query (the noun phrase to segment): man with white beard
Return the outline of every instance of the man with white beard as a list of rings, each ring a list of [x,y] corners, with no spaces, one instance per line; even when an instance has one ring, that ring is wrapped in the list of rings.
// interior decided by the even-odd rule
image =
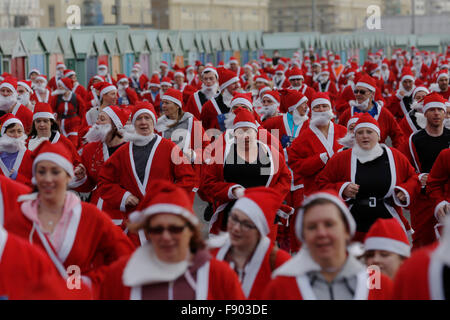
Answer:
[[[48,103],[50,99],[51,94],[50,89],[47,88],[47,77],[44,75],[39,75],[35,80],[34,93],[31,98],[34,105],[38,102],[43,102]]]
[[[423,99],[426,95],[430,93],[427,87],[421,86],[417,86],[412,94],[413,98],[413,102],[411,105],[411,111],[398,123],[403,132],[405,137],[409,137],[413,133],[414,133],[426,127],[426,119],[423,113]]]
[[[199,78],[195,72],[195,70],[194,66],[188,65],[185,70],[186,72],[186,76],[187,84],[195,87],[199,87],[198,86],[200,82]]]
[[[393,146],[396,148],[400,147],[403,143],[403,139],[404,137],[402,131],[390,111],[386,108],[381,106],[379,102],[375,101],[376,85],[376,80],[365,73],[358,81],[355,86],[354,94],[355,96],[355,100],[350,100],[348,104],[350,107],[343,112],[339,118],[339,123],[346,126],[349,119],[356,113],[369,113],[378,122],[381,133],[380,139],[380,143],[384,143],[388,136],[391,138]]]
[[[202,109],[206,102],[215,96],[218,92],[219,87],[218,82],[218,74],[215,68],[209,67],[204,69],[201,75],[201,79],[202,85],[201,89],[191,95],[184,109],[186,111],[192,114],[196,119],[200,119]]]
[[[118,100],[117,101],[118,105],[135,105],[139,100],[139,99],[135,91],[130,88],[129,87],[129,81],[125,74],[117,74],[117,86],[118,90],[117,92],[118,96]]]
[[[343,125],[336,124],[332,121],[335,117],[331,109],[331,102],[327,93],[318,92],[313,97],[311,104],[311,117],[309,127],[305,128],[298,138],[294,140],[291,146],[287,151],[288,155],[288,164],[294,173],[303,177],[304,191],[304,195],[307,196],[318,190],[315,181],[316,176],[321,172],[330,158],[342,147],[337,141],[346,135],[347,129]]]
[[[420,79],[424,82],[428,81],[429,74],[429,70],[428,66],[424,63],[423,64],[423,59],[420,53],[421,52],[416,52],[414,56],[413,61],[412,71],[414,72],[415,76],[416,79]]]
[[[33,92],[31,85],[32,85],[31,81],[27,81],[23,80],[24,81],[19,81],[17,87],[18,98],[18,102],[25,106],[31,111],[33,111],[33,106],[31,102],[31,96]]]
[[[413,101],[412,94],[415,88],[415,79],[411,69],[406,67],[405,67],[400,81],[400,85],[395,95],[394,94],[387,103],[387,107],[397,120],[399,121],[406,115],[411,111],[411,105]]]
[[[204,128],[206,130],[213,128],[223,131],[226,129],[224,124],[225,116],[230,110],[230,104],[233,98],[235,92],[237,92],[240,87],[240,82],[238,77],[235,72],[222,67],[218,73],[219,87],[220,93],[212,97],[209,101],[205,103],[201,111],[200,118]]]
[[[105,61],[101,61],[103,62],[100,62],[97,68],[97,74],[104,77],[106,82],[110,83],[111,84],[115,84],[115,82],[114,80],[109,73],[108,70],[107,62]]]
[[[274,89],[280,90],[281,89],[285,86],[286,77],[285,74],[285,69],[283,65],[279,64],[276,68],[274,78],[273,76]]]
[[[64,76],[64,70],[66,70],[66,67],[64,63],[62,62],[57,62],[56,69],[56,75],[50,79],[49,83],[48,84],[49,87],[52,91],[57,89],[58,88],[57,81],[63,78]]]
[[[26,134],[31,128],[33,114],[31,110],[24,106],[18,101],[17,84],[17,80],[14,78],[7,78],[2,82],[0,84],[0,116],[7,113],[11,113],[15,116],[20,119],[24,126]]]

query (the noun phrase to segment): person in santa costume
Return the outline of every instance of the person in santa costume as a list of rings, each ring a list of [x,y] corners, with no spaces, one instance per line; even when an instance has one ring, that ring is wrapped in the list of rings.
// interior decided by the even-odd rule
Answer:
[[[444,99],[449,100],[450,98],[449,78],[449,74],[448,70],[441,70],[438,74],[436,82],[437,84],[436,89],[432,91],[438,92]]]
[[[198,76],[195,71],[195,67],[191,65],[187,65],[185,69],[186,74],[186,78],[187,84],[192,86],[195,87],[199,87],[201,84],[201,82]]]
[[[414,55],[413,61],[413,65],[411,69],[414,73],[415,78],[420,79],[424,82],[428,82],[429,74],[429,69],[427,65],[424,62],[420,52],[418,50]]]
[[[10,178],[14,180],[31,186],[31,182],[32,174],[31,170],[32,166],[32,161],[31,152],[26,148],[25,143],[27,136],[25,135],[22,122],[11,114],[7,114],[0,118],[1,131],[0,144],[0,174]]]
[[[88,86],[89,92],[88,90],[86,101],[85,100],[86,105],[86,109],[88,112],[91,108],[95,108],[100,106],[100,101],[99,96],[98,85],[97,87],[95,86],[99,83],[105,82],[105,78],[99,75],[94,75],[90,80]]]
[[[393,72],[390,71],[389,66],[389,62],[386,58],[382,61],[380,74],[382,81],[383,79],[383,88],[382,93],[383,97],[387,100],[392,96],[393,86],[394,86],[395,78]]]
[[[444,220],[443,234],[439,241],[414,251],[409,259],[402,265],[398,271],[394,281],[394,285],[393,298],[397,300],[446,300],[450,299],[449,295],[450,285],[448,279],[448,274],[450,270],[449,251],[450,253],[450,217],[446,216]]]
[[[380,268],[383,273],[393,280],[396,273],[404,261],[410,257],[411,251],[411,246],[407,236],[402,227],[395,218],[385,219],[379,218],[371,227],[364,240],[364,261],[368,267],[374,265]]]
[[[217,242],[218,247],[211,250],[216,259],[228,262],[230,266],[237,274],[242,286],[246,298],[251,300],[260,299],[265,288],[269,282],[273,271],[291,258],[287,252],[277,247],[267,236],[270,230],[270,227],[275,220],[277,212],[282,203],[280,196],[274,189],[265,187],[256,187],[246,189],[243,197],[237,200],[231,211],[227,224],[227,233],[211,239],[210,244]]]
[[[155,180],[151,185],[152,193],[145,196],[142,200],[140,209],[133,214],[133,219],[129,226],[130,230],[141,233],[148,240],[132,254],[123,258],[111,265],[101,288],[100,299],[105,300],[221,300],[245,300],[237,275],[230,268],[227,263],[216,259],[211,256],[201,235],[200,221],[192,210],[192,203],[187,193],[181,188],[166,180]]]
[[[160,64],[160,71],[161,69],[160,76],[160,81],[163,82],[163,78],[167,77],[168,78],[172,81],[174,79],[174,75],[173,71],[170,70],[168,62],[164,61],[163,60]]]
[[[300,68],[295,67],[289,71],[288,72],[288,79],[290,86],[287,88],[299,91],[308,98],[309,101],[312,101],[314,95],[316,91],[310,86],[309,85],[305,83],[305,80],[302,72]]]
[[[375,101],[376,83],[374,79],[368,75],[362,75],[356,84],[354,92],[356,99],[349,102],[350,107],[345,110],[339,118],[339,123],[346,126],[348,120],[352,117],[354,113],[368,113],[378,122],[381,133],[381,138],[380,143],[384,143],[388,136],[391,138],[393,146],[397,148],[403,144],[404,140],[403,134],[394,117],[387,108],[383,108],[379,101]]]
[[[245,90],[251,90],[251,89],[254,85],[253,79],[254,79],[253,67],[249,64],[245,64],[243,68],[244,72],[240,77],[240,79],[241,87]]]
[[[446,149],[441,151],[434,164],[430,172],[427,182],[427,191],[434,203],[434,215],[439,224],[434,226],[436,230],[443,222],[444,217],[450,213],[450,149]]]
[[[181,71],[177,71],[174,75],[174,83],[173,88],[178,90],[182,92],[185,88],[187,84],[185,81],[185,74]]]
[[[68,185],[74,176],[73,166],[70,152],[60,143],[52,144],[46,141],[35,150],[33,164],[33,181],[38,191],[19,197],[20,214],[6,216],[5,223],[5,229],[34,244],[44,250],[55,266],[61,277],[68,280],[68,267],[75,265],[80,268],[82,282],[90,287],[95,298],[108,265],[123,255],[133,252],[133,245],[120,229],[114,225],[108,216],[92,205],[82,202],[75,193],[67,191]]]
[[[110,106],[103,109],[94,125],[89,130],[84,138],[88,143],[80,149],[81,161],[86,170],[80,173],[79,177],[71,186],[75,191],[87,193],[92,192],[88,201],[95,205],[101,210],[103,209],[103,199],[100,198],[97,187],[99,172],[105,161],[117,150],[125,143],[124,138],[124,127],[129,119],[130,113],[128,109],[115,106]],[[112,221],[117,225],[121,225],[123,221],[120,219]]]
[[[86,101],[88,96],[87,90],[78,82],[76,72],[72,70],[68,69],[64,71],[64,78],[68,78],[72,80],[73,81],[73,85],[72,92],[80,97],[84,101]]]
[[[84,101],[76,94],[72,92],[73,86],[73,81],[68,78],[64,78],[58,81],[58,90],[53,91],[50,104],[53,110],[57,115],[57,123],[58,123],[62,134],[70,140],[77,149],[79,142],[78,134],[81,128],[81,121],[85,116],[86,113]]]
[[[18,96],[17,99],[20,104],[26,107],[31,111],[33,111],[34,106],[31,102],[31,98],[33,94],[33,91],[31,85],[32,85],[31,81],[27,81],[23,80],[22,81],[18,81],[17,86],[17,92]]]
[[[274,271],[272,279],[267,286],[263,295],[263,299],[272,300],[379,300],[391,299],[393,282],[382,273],[376,286],[370,278],[372,275],[370,271],[348,251],[347,247],[355,232],[356,224],[346,205],[336,193],[328,190],[311,194],[306,198],[298,213],[295,226],[297,238],[304,244],[299,253]]]
[[[34,93],[31,98],[31,102],[35,105],[38,101],[39,102],[49,103],[51,95],[51,91],[47,86],[47,77],[44,75],[39,75],[35,80]]]
[[[164,95],[164,94],[168,89],[173,87],[172,79],[168,77],[163,77],[160,84],[161,86],[160,92],[160,96]]]
[[[160,115],[160,106],[161,102],[160,97],[160,92],[161,86],[158,74],[154,74],[151,79],[147,84],[147,88],[146,90],[141,92],[142,101],[147,101],[151,103],[155,108],[157,115]]]
[[[413,235],[413,241],[414,247],[420,247],[432,243],[435,239],[434,227],[437,222],[433,214],[434,208],[434,204],[427,194],[427,181],[429,173],[440,152],[448,148],[450,144],[450,130],[444,127],[444,122],[446,110],[445,101],[438,93],[433,92],[425,96],[423,103],[423,113],[427,120],[425,128],[416,132],[409,137],[408,144],[402,150],[408,157],[418,173],[422,187],[420,191],[412,200],[411,208],[410,206],[412,227],[415,231]]]
[[[408,137],[412,134],[426,127],[426,119],[423,113],[423,98],[431,92],[426,87],[422,86],[417,86],[414,90],[412,95],[413,101],[410,107],[411,111],[405,115],[403,119],[400,120],[399,125],[405,137]]]
[[[50,79],[50,80],[48,83],[48,87],[53,91],[58,89],[57,81],[63,78],[64,76],[64,70],[66,70],[67,69],[65,64],[62,62],[57,62],[56,65],[56,75]]]
[[[0,84],[0,116],[10,112],[12,114],[19,119],[20,119],[24,127],[26,134],[30,131],[32,120],[32,111],[18,101],[17,82],[16,78],[7,78],[2,82]]]
[[[308,195],[317,190],[315,179],[318,173],[322,170],[329,159],[342,147],[337,141],[346,135],[347,129],[341,125],[333,123],[334,115],[331,109],[331,103],[327,93],[316,93],[313,97],[311,104],[312,113],[309,125],[293,142],[290,148],[287,149],[288,159],[289,166],[297,177],[303,177],[304,194]]]
[[[34,88],[36,76],[37,77],[42,74],[41,73],[39,69],[33,68],[28,72],[28,76],[27,80],[31,81],[32,83],[32,88]]]
[[[108,63],[107,59],[101,59],[103,60],[99,61],[99,64],[97,68],[97,74],[104,77],[106,82],[107,82],[113,85],[116,85],[116,82],[114,78],[112,78],[109,72],[108,67]]]
[[[135,90],[136,94],[139,95],[146,89],[149,81],[148,77],[143,73],[141,65],[139,63],[135,63],[131,71],[130,76],[130,88]]]
[[[313,89],[317,92],[327,92],[329,96],[332,103],[333,109],[337,98],[338,92],[338,90],[334,81],[332,81],[328,67],[324,67],[326,68],[323,68],[317,80],[313,85]]]
[[[279,112],[280,110],[280,104],[281,100],[279,92],[274,90],[268,90],[263,93],[262,100],[262,105],[258,113],[261,118],[262,124],[266,129],[270,130],[270,123],[274,120],[269,120],[283,115]],[[266,126],[267,123],[267,128]]]
[[[272,80],[273,80],[274,85],[274,89],[277,90],[283,89],[284,84],[285,86],[286,77],[285,72],[285,68],[283,65],[279,64],[275,70],[275,74]]]
[[[150,189],[151,182],[155,179],[164,179],[175,183],[191,195],[196,183],[196,177],[190,161],[183,154],[179,147],[173,142],[154,133],[154,127],[157,122],[156,113],[152,105],[147,102],[138,102],[131,115],[131,122],[135,129],[135,133],[128,133],[126,137],[127,143],[121,147],[105,162],[99,173],[98,193],[104,202],[104,210],[114,218],[123,220],[122,227],[125,228],[128,218],[128,214],[135,210],[138,205]],[[134,243],[139,244],[140,239],[133,239]]]
[[[204,129],[207,130],[214,128],[223,132],[226,128],[224,123],[226,114],[230,111],[230,104],[235,92],[240,88],[239,79],[233,71],[223,68],[218,71],[219,89],[220,93],[213,97],[203,105],[200,116]]]
[[[234,57],[231,57],[229,61],[229,69],[234,72],[235,72],[238,77],[240,77],[244,72],[243,68],[239,65],[238,59]]]
[[[373,223],[379,218],[384,219],[394,217],[401,223],[405,231],[411,233],[409,224],[403,215],[402,208],[410,206],[419,188],[418,178],[408,160],[400,151],[380,144],[380,131],[377,121],[368,114],[363,114],[356,123],[354,130],[355,134],[355,143],[354,148],[337,153],[327,164],[325,168],[315,179],[319,189],[333,189],[344,199],[349,203],[350,210],[356,222],[356,241],[362,241]]]
[[[344,69],[344,65],[341,63],[341,59],[339,55],[335,55],[335,59],[333,62],[332,66],[330,66],[330,68],[333,74],[333,78],[335,79],[336,83],[339,83],[340,78],[343,74]]]
[[[263,97],[266,92],[272,91],[271,87],[267,86],[265,86],[260,88],[257,95],[255,97],[252,93],[253,99],[253,106],[255,111],[260,117],[264,115],[263,112],[263,102],[262,104]]]
[[[94,85],[94,87],[99,93],[99,106],[94,106],[86,112],[86,115],[84,119],[82,127],[85,131],[81,130],[84,136],[85,132],[88,126],[92,126],[96,121],[100,112],[105,108],[112,105],[117,105],[118,95],[118,91],[116,86],[112,85],[107,82],[101,82]]]
[[[129,81],[125,74],[118,74],[117,77],[117,88],[118,88],[117,92],[118,96],[117,99],[117,104],[121,106],[135,105],[139,100],[138,96],[134,90],[130,88],[129,87]]]
[[[415,79],[412,72],[410,68],[404,68],[402,76],[400,82],[400,86],[395,95],[392,96],[390,100],[387,104],[387,107],[397,120],[399,121],[406,115],[411,111],[411,105],[413,101],[413,94],[415,87]]]
[[[269,139],[261,139],[258,133],[258,127],[252,112],[245,108],[240,107],[235,110],[235,116],[232,130],[227,130],[225,134],[213,142],[211,154],[205,160],[199,192],[207,197],[206,201],[213,203],[213,217],[207,217],[210,233],[216,234],[226,229],[226,223],[228,214],[235,201],[242,196],[246,188],[261,186],[271,187],[278,191],[283,200],[289,190],[291,177],[283,156]],[[276,236],[276,224],[272,224],[270,237],[273,241]]]

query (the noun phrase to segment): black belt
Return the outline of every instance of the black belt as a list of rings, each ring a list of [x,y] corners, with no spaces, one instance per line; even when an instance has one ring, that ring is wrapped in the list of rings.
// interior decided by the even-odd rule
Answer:
[[[376,206],[383,204],[381,203],[385,203],[391,206],[394,206],[394,203],[392,197],[387,198],[383,198],[369,197],[370,198],[355,199],[352,201],[354,205],[356,204],[361,206],[374,207],[378,207]]]

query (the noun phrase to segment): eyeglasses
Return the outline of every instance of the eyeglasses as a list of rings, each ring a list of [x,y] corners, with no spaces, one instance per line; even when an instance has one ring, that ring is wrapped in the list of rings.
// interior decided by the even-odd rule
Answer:
[[[159,226],[153,227],[149,227],[147,228],[147,232],[150,234],[159,235],[163,234],[166,229],[170,234],[180,234],[188,225],[186,224],[181,226],[171,225],[167,227]]]
[[[362,90],[354,90],[354,94],[360,94],[365,95],[367,92],[368,91]]]
[[[235,215],[231,215],[228,221],[232,223],[234,225],[239,224],[241,227],[243,231],[247,231],[251,230],[256,229],[256,226],[253,225],[247,222],[239,220]]]

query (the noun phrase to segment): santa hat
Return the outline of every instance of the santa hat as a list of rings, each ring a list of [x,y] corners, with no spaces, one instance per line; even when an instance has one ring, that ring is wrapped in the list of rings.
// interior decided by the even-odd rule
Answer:
[[[352,117],[347,121],[347,128],[349,131],[349,127],[353,124],[357,123],[363,114],[364,113],[354,113]]]
[[[340,55],[337,55],[336,53],[335,57],[335,61],[339,61],[339,63],[341,59]]]
[[[426,92],[426,94],[429,94],[430,92],[428,88],[424,86],[417,86],[414,90],[412,95],[413,99],[417,93],[421,91]]]
[[[64,77],[67,78],[71,77],[72,75],[76,75],[76,72],[72,70],[68,69],[64,70]]]
[[[104,81],[106,80],[104,76],[98,75],[96,75],[92,77],[90,81],[91,82],[94,80],[98,80],[102,82],[106,82]]]
[[[37,73],[37,75],[40,75],[41,74],[39,70],[35,68],[34,68],[30,70],[28,74],[28,77],[30,77],[32,73]]]
[[[430,93],[424,97],[423,108],[423,113],[425,114],[429,109],[434,108],[440,108],[446,111],[446,104],[445,106],[446,100],[438,93],[436,92],[432,92]]]
[[[302,104],[308,101],[308,98],[299,91],[295,90],[285,89],[281,91],[280,90],[281,96],[281,102],[280,111],[284,113],[288,112],[292,112],[298,107]]]
[[[103,68],[108,68],[108,65],[107,60],[103,59],[101,60],[100,60],[98,65],[98,69]]]
[[[227,69],[220,69],[219,72],[219,81],[220,91],[222,91],[230,85],[236,82],[239,82],[239,79],[234,71]]]
[[[130,116],[130,111],[126,108],[121,108],[118,106],[109,106],[101,110],[104,112],[109,116],[118,130],[121,130],[126,124]]]
[[[169,66],[168,62],[164,61],[161,61],[160,63],[160,67],[163,66],[164,66],[168,68],[169,68]]]
[[[245,108],[238,108],[233,112],[237,115],[236,116],[233,123],[233,130],[243,127],[250,127],[258,131],[256,121],[252,112]]]
[[[327,58],[323,57],[320,58],[320,62],[321,66],[323,64],[328,64],[328,62]]]
[[[238,60],[236,59],[238,58],[232,57],[231,57],[229,61],[229,64],[233,64],[231,63],[235,64],[239,64]]]
[[[279,64],[275,70],[276,73],[282,73],[284,74],[285,67],[281,64]]]
[[[100,86],[100,90],[99,88],[100,94],[100,100],[106,94],[112,91],[117,90],[117,87],[107,82],[103,82]]]
[[[184,78],[185,76],[186,75],[182,72],[180,71],[176,71],[178,72],[175,72],[174,77],[180,76]]]
[[[217,66],[220,67],[224,67],[225,65],[224,60],[223,62],[222,60],[218,62]]]
[[[5,133],[7,127],[12,124],[19,124],[23,127],[24,127],[22,122],[11,113],[8,113],[6,114],[0,118],[1,134],[2,137]]]
[[[157,76],[156,74],[152,76],[150,81],[148,85],[148,87],[156,87],[160,88],[160,81],[158,75]]]
[[[217,70],[213,67],[209,67],[205,68],[202,72],[202,77],[205,73],[210,72],[211,72],[216,75],[217,79],[219,79],[219,76]]]
[[[155,126],[157,122],[157,117],[156,112],[153,105],[150,103],[146,101],[138,101],[134,107],[131,116],[133,126],[138,116],[144,113],[148,113],[152,118]]]
[[[370,114],[366,113],[364,113],[359,119],[356,123],[356,124],[354,128],[354,132],[355,132],[361,128],[369,128],[377,132],[377,133],[379,137],[381,136],[380,132],[379,125],[376,119],[373,118]]]
[[[56,69],[62,68],[66,69],[66,65],[62,62],[57,62],[56,67]]]
[[[292,80],[299,79],[304,80],[304,77],[302,72],[300,68],[296,67],[295,67],[289,71],[289,75],[288,80]]]
[[[445,77],[445,78],[449,79],[449,74],[447,70],[440,70],[438,74],[436,82],[438,82],[441,78]]]
[[[13,93],[17,93],[17,81],[15,78],[9,77],[2,80],[4,81],[0,83],[0,89],[5,88],[6,88],[10,89]]]
[[[249,64],[245,64],[243,68],[246,69],[252,70],[253,69],[251,65]]]
[[[325,190],[318,192],[314,193],[304,199],[302,206],[299,210],[297,216],[295,224],[295,231],[296,235],[300,241],[305,242],[302,235],[303,221],[305,212],[304,211],[305,207],[312,203],[314,201],[319,199],[323,199],[328,200],[335,204],[343,213],[351,238],[355,234],[356,228],[356,223],[350,211],[345,203],[334,190]]]
[[[252,99],[252,94],[250,93],[235,93],[233,98],[230,104],[230,108],[232,109],[235,106],[239,104],[244,105],[250,110],[254,109],[253,108]]]
[[[48,140],[43,142],[34,150],[33,155],[34,161],[33,159],[32,171],[33,177],[35,177],[37,164],[41,161],[50,161],[58,165],[68,173],[70,177],[74,178],[73,165],[73,161],[71,152],[67,148],[62,142],[52,143]]]
[[[172,87],[172,83],[170,78],[168,77],[163,77],[160,84],[163,85],[169,86]]]
[[[129,82],[128,77],[124,74],[117,74],[117,83],[123,82],[127,81],[125,82]]]
[[[142,68],[140,64],[139,63],[135,63],[133,66],[133,68],[136,68],[137,70],[141,70]]]
[[[34,79],[37,80],[43,80],[47,83],[48,82],[47,77],[48,76],[44,75],[41,74],[39,75]]]
[[[405,80],[410,80],[414,82],[415,80],[415,78],[412,71],[409,67],[405,67],[403,70],[403,71],[400,82],[403,82]]]
[[[33,116],[33,121],[39,118],[43,118],[50,119],[56,120],[55,119],[52,108],[51,108],[50,104],[42,102],[38,102],[35,104]]]
[[[384,66],[389,67],[389,62],[387,58],[385,58],[384,60],[383,58],[382,65],[386,65]]]
[[[356,84],[356,86],[363,87],[368,89],[372,92],[375,92],[376,90],[376,80],[370,76],[366,74],[365,74],[361,76]]]
[[[67,78],[62,78],[58,80],[57,83],[63,87],[65,89],[69,91],[72,91],[73,87],[73,81],[71,79]]]
[[[193,72],[195,70],[194,66],[190,65],[187,65],[185,69],[186,73],[192,70]]]
[[[22,80],[17,83],[18,86],[21,86],[25,88],[29,93],[32,93],[33,91],[31,87],[32,85],[32,81],[30,81]]]
[[[245,213],[254,224],[262,236],[268,236],[271,227],[274,223],[277,212],[282,203],[283,199],[279,193],[272,188],[264,187],[252,187],[254,188],[249,188],[244,191],[244,196],[237,200],[232,209],[237,209]]]
[[[380,250],[392,252],[400,255],[404,257],[409,257],[411,252],[411,248],[406,234],[399,222],[395,218],[385,219],[379,218],[370,228],[365,238],[364,243],[365,251],[374,250]]]
[[[203,65],[203,64],[200,60],[196,60],[195,62],[195,66],[198,67]]]
[[[153,180],[148,188],[153,192],[148,192],[139,204],[140,211],[133,212],[130,216],[130,221],[134,223],[142,222],[147,218],[159,214],[174,214],[183,217],[196,227],[200,222],[198,218],[192,209],[193,203],[184,189],[167,180]]]
[[[183,104],[182,105],[183,100],[183,96],[182,92],[176,89],[170,88],[164,93],[165,94],[161,97],[161,101],[166,100],[173,102],[181,108],[182,108]]]
[[[260,88],[258,92],[258,96],[261,97],[264,93],[273,90],[268,86],[264,86]]]
[[[256,75],[254,78],[254,81],[257,82],[262,82],[266,84],[267,86],[269,83],[269,79],[265,73],[260,73],[260,75]]]
[[[319,74],[325,74],[329,75],[330,73],[328,66],[324,66],[322,69],[321,73]]]
[[[274,90],[272,91],[268,90],[270,91],[265,92],[263,96],[263,98],[266,97],[266,98],[271,100],[276,106],[280,106],[281,99],[280,96],[279,92]]]
[[[326,104],[330,106],[331,109],[331,103],[330,98],[327,92],[316,92],[313,96],[311,104],[311,108],[313,108],[317,105]]]

